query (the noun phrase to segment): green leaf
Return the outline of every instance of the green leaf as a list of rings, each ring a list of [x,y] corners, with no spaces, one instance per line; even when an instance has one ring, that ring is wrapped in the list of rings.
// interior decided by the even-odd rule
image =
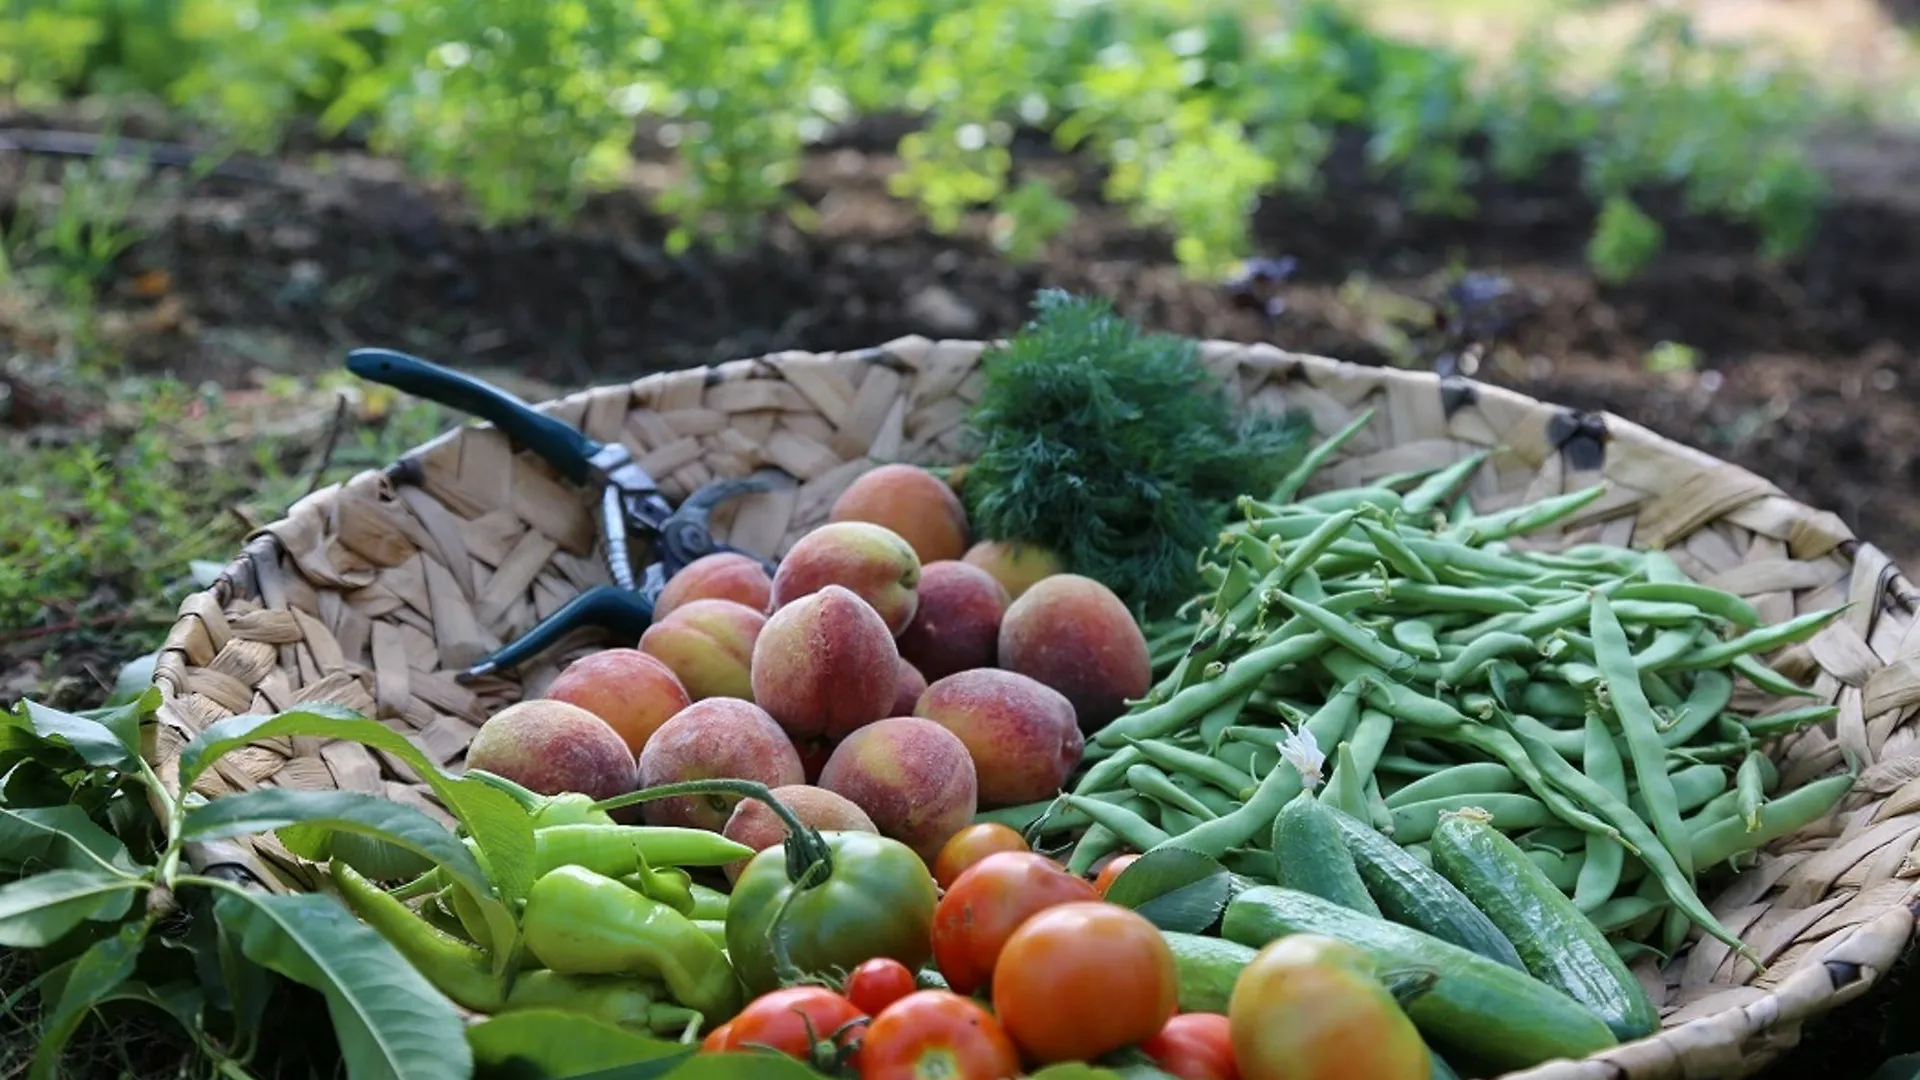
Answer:
[[[1232,876],[1219,862],[1199,852],[1175,847],[1150,852],[1129,865],[1111,884],[1106,898],[1111,902],[1134,909],[1163,930],[1190,933],[1202,933],[1218,919],[1232,893]]]
[[[17,880],[0,887],[0,946],[20,948],[41,948],[52,944],[89,918],[108,920],[123,917],[131,903],[133,891],[144,886],[142,882],[96,870],[61,869]]]
[[[117,934],[95,943],[78,958],[66,979],[57,1004],[42,1026],[28,1076],[30,1080],[52,1080],[57,1074],[61,1055],[79,1024],[91,1010],[131,976],[146,940],[147,924],[142,921],[126,924]]]
[[[103,861],[132,874],[137,870],[124,845],[115,837],[97,824],[76,805],[14,809],[0,805],[0,862],[33,868],[43,865],[71,869],[98,868]]]
[[[674,1070],[694,1048],[627,1030],[580,1013],[551,1009],[527,1009],[496,1016],[466,1029],[475,1061],[477,1078],[494,1078],[581,1077],[603,1074],[630,1080],[678,1074]]]
[[[1027,1080],[1175,1080],[1169,1074],[1150,1065],[1141,1064],[1107,1067],[1072,1062],[1053,1065],[1027,1075]]]
[[[358,921],[337,900],[314,894],[271,895],[249,891],[225,892],[215,904],[216,917],[239,936],[240,949],[247,957],[292,980],[320,991],[325,998],[349,1077],[358,1080],[470,1080],[472,1061],[461,1018],[454,1006],[377,933]]]
[[[823,1075],[794,1059],[781,1054],[761,1053],[700,1054],[684,1060],[670,1071],[660,1074],[662,1080],[821,1080]],[[590,1074],[577,1080],[649,1080],[653,1073],[640,1071],[645,1065]]]
[[[129,661],[121,667],[116,677],[114,686],[106,704],[111,707],[138,701],[150,690],[154,690],[152,683],[159,653],[156,651]]]
[[[190,980],[182,979],[155,987],[139,981],[125,981],[102,997],[97,1004],[104,1004],[115,1001],[130,1001],[142,1003],[163,1011],[173,1018],[186,1033],[198,1040],[203,1036],[205,996],[201,988]]]
[[[136,731],[130,744],[122,741],[115,729],[102,722],[55,710],[28,700],[23,707],[34,732],[45,742],[70,749],[90,765],[97,767],[123,767],[132,763],[138,755],[137,714],[135,719]]]

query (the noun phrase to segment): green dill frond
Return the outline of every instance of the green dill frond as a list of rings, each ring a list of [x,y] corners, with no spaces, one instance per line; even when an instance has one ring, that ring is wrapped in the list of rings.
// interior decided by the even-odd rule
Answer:
[[[1197,345],[1187,338],[1142,332],[1103,301],[1048,289],[1035,300],[1036,316],[1008,342],[983,358],[982,394],[971,416],[979,448],[964,485],[972,523],[981,538],[1035,542],[1058,552],[1072,571],[1103,581],[1138,613],[1147,614],[1189,597],[1197,586],[1195,556],[1214,539],[1232,501],[1241,493],[1270,491],[1304,453],[1309,428],[1301,416],[1239,415],[1227,393],[1199,362]]]

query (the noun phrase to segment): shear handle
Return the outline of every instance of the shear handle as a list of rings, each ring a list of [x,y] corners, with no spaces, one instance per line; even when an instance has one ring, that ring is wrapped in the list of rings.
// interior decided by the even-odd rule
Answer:
[[[651,623],[654,607],[651,596],[609,585],[601,585],[580,594],[521,636],[456,676],[456,681],[464,683],[506,669],[512,669],[554,645],[574,630],[590,626],[605,627],[615,638],[634,643]]]

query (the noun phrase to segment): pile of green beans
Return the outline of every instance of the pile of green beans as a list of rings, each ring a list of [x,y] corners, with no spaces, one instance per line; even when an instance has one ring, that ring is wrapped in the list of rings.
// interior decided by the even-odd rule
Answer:
[[[1090,739],[1080,770],[1061,799],[998,813],[1036,839],[1078,831],[1068,863],[1083,872],[1110,852],[1179,846],[1217,857],[1238,874],[1272,882],[1280,853],[1269,850],[1274,817],[1307,783],[1278,746],[1305,731],[1325,756],[1316,797],[1370,823],[1418,857],[1443,812],[1480,807],[1631,956],[1649,948],[1670,955],[1693,926],[1742,948],[1701,902],[1696,879],[1828,814],[1853,785],[1846,773],[1784,791],[1764,744],[1837,715],[1835,707],[1794,702],[1814,695],[1763,664],[1758,657],[1815,634],[1844,609],[1822,610],[1769,626],[1743,598],[1692,581],[1668,554],[1587,543],[1552,552],[1511,547],[1509,540],[1569,519],[1601,496],[1601,486],[1478,514],[1462,492],[1488,455],[1295,500],[1308,475],[1370,418],[1370,413],[1317,448],[1275,500],[1241,499],[1240,514],[1200,562],[1209,590],[1148,635],[1158,681],[1148,697]],[[1758,716],[1730,709],[1737,676],[1783,701]]]

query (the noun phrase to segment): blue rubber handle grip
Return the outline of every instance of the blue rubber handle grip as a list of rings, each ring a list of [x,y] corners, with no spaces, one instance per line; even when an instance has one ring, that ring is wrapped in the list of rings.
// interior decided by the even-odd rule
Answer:
[[[486,382],[413,356],[388,349],[366,348],[350,351],[346,365],[355,375],[460,410],[487,421],[512,440],[528,448],[551,464],[563,477],[577,484],[585,484],[591,477],[590,462],[602,446],[558,419],[542,414],[523,401]]]

